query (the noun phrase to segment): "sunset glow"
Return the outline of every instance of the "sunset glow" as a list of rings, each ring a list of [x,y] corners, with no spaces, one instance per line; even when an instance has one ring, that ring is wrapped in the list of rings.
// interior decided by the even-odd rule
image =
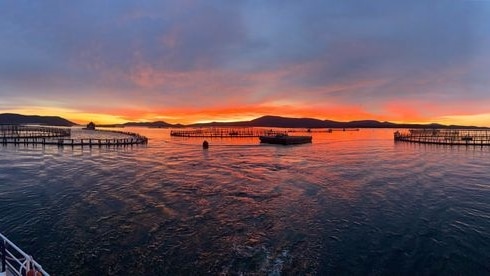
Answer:
[[[60,116],[81,124],[91,121],[101,124],[160,121],[187,124],[200,122],[249,120],[265,115],[314,118],[341,121],[363,120],[367,119],[403,123],[434,123],[490,126],[490,79],[486,76],[490,70],[490,1],[444,1],[444,5],[430,5],[426,1],[382,2],[360,5],[355,1],[318,1],[306,3],[277,1],[268,2],[202,1],[151,1],[139,4],[128,1],[115,1],[103,6],[97,1],[85,1],[78,3],[45,3],[8,1],[0,5],[0,32],[3,41],[0,48],[0,112]]]

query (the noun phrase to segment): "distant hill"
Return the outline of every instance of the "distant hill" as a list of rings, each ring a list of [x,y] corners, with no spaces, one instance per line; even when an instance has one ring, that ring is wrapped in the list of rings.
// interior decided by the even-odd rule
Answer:
[[[271,127],[294,128],[381,128],[379,127],[390,128],[397,125],[392,123],[386,122],[380,122],[372,120],[357,121],[345,122],[341,122],[329,120],[322,120],[310,118],[292,118],[276,116],[264,116],[250,121],[250,125],[260,127]]]
[[[326,121],[317,119],[309,118],[291,118],[275,116],[264,116],[253,120],[249,122],[253,126],[275,127],[292,128],[314,128],[333,127],[337,127],[338,122],[330,121]]]
[[[332,121],[325,121],[317,119],[309,118],[290,118],[277,116],[273,116],[267,115],[268,116],[263,116],[250,121],[226,122],[219,122],[203,123],[188,125],[194,127],[210,127],[208,126],[217,127],[235,126],[254,127],[269,127],[292,128],[318,128],[327,127],[325,123],[331,122],[332,124],[339,123]]]
[[[269,127],[292,128],[457,128],[462,129],[479,128],[474,126],[466,126],[452,125],[448,126],[440,124],[399,124],[388,122],[381,122],[374,120],[361,120],[346,122],[341,122],[329,120],[323,120],[311,118],[295,118],[267,115],[248,121],[226,122],[214,122],[185,125],[179,124],[171,124],[163,121],[147,122],[128,122],[123,124],[111,125],[97,125],[101,127],[139,127],[162,128],[199,127],[229,127],[233,126],[242,127]],[[0,124],[34,124],[58,126],[72,126],[77,124],[57,116],[20,115],[20,114],[5,113],[0,115]]]
[[[238,126],[261,127],[301,128],[458,128],[462,129],[467,128],[478,128],[474,126],[462,126],[454,125],[448,126],[440,124],[399,124],[388,122],[381,122],[374,120],[361,120],[346,122],[341,122],[329,120],[323,120],[311,118],[294,118],[266,115],[268,116],[263,116],[250,121],[228,122],[214,122],[188,125],[192,127],[217,127]]]
[[[28,115],[24,115],[9,113],[0,114],[0,124],[37,124],[41,125],[60,126],[72,126],[77,124],[72,122],[58,116],[48,116]]]
[[[179,125],[175,125],[167,123],[163,121],[158,121],[154,122],[132,122],[124,123],[123,126],[142,127],[161,128],[173,127],[177,127]]]

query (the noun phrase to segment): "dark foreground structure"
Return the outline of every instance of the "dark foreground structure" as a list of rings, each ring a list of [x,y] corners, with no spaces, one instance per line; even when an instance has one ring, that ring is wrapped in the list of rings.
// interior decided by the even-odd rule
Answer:
[[[22,276],[26,275],[45,276],[49,276],[49,274],[43,269],[41,265],[34,260],[33,257],[27,254],[23,251],[16,245],[0,233],[0,275],[11,276]]]
[[[430,144],[453,145],[462,145],[485,146],[490,146],[490,131],[485,129],[474,129],[470,130],[464,129],[465,130],[457,129],[411,129],[405,132],[396,131],[394,134],[394,140],[399,141],[419,143]]]
[[[73,146],[122,146],[142,144],[147,144],[149,139],[136,133],[104,130],[97,130],[95,131],[106,132],[125,135],[124,138],[103,139],[85,138],[81,138],[75,139],[71,138],[71,129],[67,128],[61,128],[37,126],[9,125],[0,125],[0,143],[5,145],[7,144],[42,145]]]

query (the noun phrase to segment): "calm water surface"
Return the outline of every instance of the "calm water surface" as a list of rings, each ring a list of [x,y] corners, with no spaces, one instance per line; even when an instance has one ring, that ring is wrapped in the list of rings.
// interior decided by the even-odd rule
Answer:
[[[271,275],[309,274],[326,275],[390,275],[437,274],[490,275],[490,148],[457,147],[395,143],[392,137],[393,130],[367,130],[313,134],[313,144],[288,147],[258,144],[258,138],[232,139],[208,139],[211,147],[206,152],[201,149],[202,139],[186,139],[170,137],[167,129],[124,128],[150,137],[149,145],[117,148],[94,148],[38,146],[0,146],[0,231],[32,255],[53,275],[103,275],[248,274]]]

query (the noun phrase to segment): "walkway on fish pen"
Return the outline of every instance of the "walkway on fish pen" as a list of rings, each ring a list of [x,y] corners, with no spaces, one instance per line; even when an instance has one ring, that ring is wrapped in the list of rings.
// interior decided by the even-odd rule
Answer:
[[[0,143],[6,145],[6,144],[25,145],[46,145],[69,146],[100,146],[124,146],[142,144],[147,144],[149,139],[136,133],[107,130],[94,130],[98,132],[111,133],[127,136],[124,138],[112,138],[108,139],[88,138],[79,138],[75,139],[71,138],[71,128],[42,127],[36,126],[12,125],[0,125]]]
[[[29,138],[41,138],[70,137],[71,133],[71,129],[67,128],[46,127],[42,126],[37,126],[15,125],[0,125],[0,138],[16,138],[20,139]]]
[[[268,135],[285,134],[288,132],[284,131],[280,131],[269,129],[256,128],[248,127],[242,128],[210,128],[192,129],[176,130],[172,130],[170,134],[171,136],[184,137],[188,137],[211,138],[215,137],[218,138],[228,138],[251,137],[256,137]]]
[[[405,132],[396,131],[394,134],[394,140],[399,141],[419,143],[429,144],[452,145],[462,145],[485,146],[490,146],[490,130],[484,129],[411,129]]]

